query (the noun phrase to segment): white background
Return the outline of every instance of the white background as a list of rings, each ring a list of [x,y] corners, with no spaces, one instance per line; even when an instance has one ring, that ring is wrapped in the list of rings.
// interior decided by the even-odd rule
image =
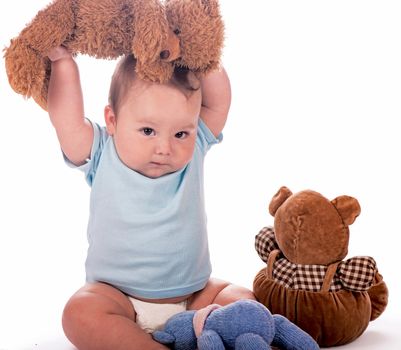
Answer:
[[[369,255],[375,258],[390,290],[390,302],[386,312],[357,340],[344,349],[397,349],[401,336],[395,325],[401,321],[400,250],[400,151],[399,121],[401,114],[401,3],[397,1],[264,1],[258,0],[239,1],[221,0],[221,9],[226,25],[226,43],[223,62],[231,78],[233,97],[231,112],[224,134],[224,142],[209,153],[206,168],[206,189],[210,244],[214,269],[213,275],[251,288],[254,276],[263,265],[253,248],[254,236],[263,226],[273,223],[266,206],[281,184],[290,187],[294,192],[309,188],[320,192],[331,199],[342,194],[355,196],[361,204],[362,214],[351,227],[349,255]],[[80,173],[64,166],[55,135],[46,113],[31,100],[25,100],[9,88],[3,65],[0,72],[1,123],[0,152],[0,349],[69,349],[61,330],[60,317],[64,303],[72,293],[84,283],[84,267],[89,189]],[[80,56],[79,61],[88,117],[101,123],[110,79],[115,63]],[[2,1],[0,13],[0,46],[5,47],[48,1]]]

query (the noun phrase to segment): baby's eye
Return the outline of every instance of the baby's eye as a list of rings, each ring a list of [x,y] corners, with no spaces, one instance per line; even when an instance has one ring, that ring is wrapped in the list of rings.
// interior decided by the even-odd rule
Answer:
[[[177,133],[176,132],[175,137],[179,139],[183,139],[187,137],[188,135],[188,133],[183,131],[181,131]]]
[[[181,32],[179,28],[177,28],[174,30],[174,34],[179,35]]]
[[[150,136],[154,134],[154,130],[152,128],[144,127],[146,128],[142,128],[141,131],[144,135],[149,136]]]

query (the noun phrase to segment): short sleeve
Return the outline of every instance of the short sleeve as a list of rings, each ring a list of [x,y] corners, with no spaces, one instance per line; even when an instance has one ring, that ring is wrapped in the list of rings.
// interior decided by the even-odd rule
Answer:
[[[204,155],[214,144],[217,144],[221,142],[223,138],[223,135],[221,134],[216,137],[214,135],[200,117],[199,119],[198,126],[197,138],[197,142],[196,140],[197,145],[201,150]]]
[[[372,257],[366,256],[357,256],[359,257],[354,257],[340,263],[338,269],[338,274],[342,284],[346,289],[354,291],[365,291],[369,289],[373,283],[375,276],[378,271],[377,266],[375,261]]]
[[[64,160],[69,167],[77,169],[84,172],[87,183],[91,186],[95,177],[100,158],[106,141],[109,137],[105,127],[101,127],[96,123],[90,121],[93,128],[94,134],[90,157],[84,165],[78,166],[74,165],[63,153]]]

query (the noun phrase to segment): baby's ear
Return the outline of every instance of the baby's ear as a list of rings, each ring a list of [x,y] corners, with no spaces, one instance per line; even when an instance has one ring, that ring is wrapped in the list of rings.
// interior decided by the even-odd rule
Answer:
[[[281,205],[292,195],[292,193],[287,187],[283,186],[279,189],[279,190],[273,197],[269,205],[269,210],[270,214],[274,217],[276,212]]]
[[[165,345],[172,344],[175,342],[175,337],[172,335],[164,331],[154,331],[152,335],[153,339],[162,344],[167,344]]]
[[[343,220],[343,222],[347,225],[351,225],[355,220],[358,216],[360,214],[361,210],[359,203],[355,198],[349,196],[343,195],[338,197],[337,197],[330,202],[335,206],[335,207],[339,213]]]

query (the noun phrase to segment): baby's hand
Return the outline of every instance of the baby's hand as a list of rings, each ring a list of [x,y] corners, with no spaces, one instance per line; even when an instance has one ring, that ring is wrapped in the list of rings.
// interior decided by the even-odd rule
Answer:
[[[51,50],[47,55],[52,62],[65,58],[71,58],[72,56],[70,52],[64,47],[63,46],[59,46],[52,49]]]

